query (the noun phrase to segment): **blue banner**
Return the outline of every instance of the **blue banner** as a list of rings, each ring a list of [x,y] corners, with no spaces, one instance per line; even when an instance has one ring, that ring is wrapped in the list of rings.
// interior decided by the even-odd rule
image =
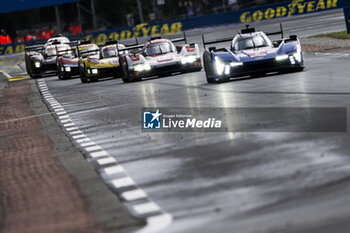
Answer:
[[[251,8],[209,15],[198,16],[184,19],[153,23],[150,24],[146,23],[128,27],[117,28],[86,34],[82,34],[79,38],[72,36],[68,37],[72,40],[84,38],[100,44],[105,43],[108,39],[112,39],[121,41],[139,37],[143,37],[156,36],[162,34],[173,34],[196,28],[216,26],[229,24],[258,22],[264,20],[273,19],[323,11],[340,8],[344,7],[346,0],[293,0]],[[0,46],[0,54],[7,54],[24,51],[24,44],[10,44],[6,45]]]
[[[350,1],[345,1],[344,4],[344,12],[345,22],[347,27],[347,31],[349,35],[350,33]]]
[[[30,9],[43,7],[57,5],[71,2],[75,2],[78,0],[7,0],[3,0],[3,4],[1,4],[0,13],[4,13],[16,11],[25,10]]]

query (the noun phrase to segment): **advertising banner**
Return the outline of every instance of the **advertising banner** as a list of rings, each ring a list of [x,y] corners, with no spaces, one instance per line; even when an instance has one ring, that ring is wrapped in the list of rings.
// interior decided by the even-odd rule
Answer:
[[[173,34],[196,28],[217,26],[222,25],[238,23],[247,23],[258,22],[263,20],[294,16],[308,13],[312,13],[341,8],[346,0],[294,0],[292,1],[288,1],[245,9],[240,10],[208,15],[199,16],[178,20],[174,20],[152,23],[148,24],[148,23],[139,24],[134,26],[117,28],[80,35],[80,37],[70,37],[70,39],[80,39],[84,38],[100,44],[104,43],[109,39],[117,40],[121,41],[139,37],[147,37],[168,34]],[[0,46],[0,54],[7,54],[24,51],[24,47],[23,44],[11,44]]]
[[[350,33],[350,1],[345,1],[344,4],[344,12],[345,22],[347,27],[347,31],[349,35]]]
[[[16,11],[32,9],[37,8],[50,6],[62,4],[71,2],[75,2],[79,0],[12,0],[10,1],[6,1],[6,3],[3,3],[0,9],[0,13],[6,13]]]

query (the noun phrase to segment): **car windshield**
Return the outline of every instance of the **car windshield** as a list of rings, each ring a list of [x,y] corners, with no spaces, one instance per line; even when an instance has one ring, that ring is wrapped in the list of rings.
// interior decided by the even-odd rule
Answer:
[[[82,46],[77,49],[79,49],[80,55],[81,57],[85,58],[89,56],[95,55],[99,55],[100,54],[99,49],[97,45],[91,45],[89,46]]]
[[[172,44],[168,42],[163,42],[161,43],[150,44],[148,45],[147,46],[145,50],[145,54],[148,56],[151,56],[163,54],[169,53],[174,51]]]
[[[48,44],[53,42],[56,41],[62,43],[68,43],[69,41],[69,39],[65,37],[56,37],[48,39],[47,44],[48,42]]]
[[[53,56],[57,55],[72,54],[72,52],[70,46],[63,44],[58,44],[60,45],[56,45],[48,46],[45,50],[45,52],[47,56]]]
[[[259,35],[253,35],[255,36],[245,37],[238,37],[238,39],[237,40],[232,43],[234,43],[232,47],[237,51],[238,50],[242,50],[255,48],[264,47],[271,45],[271,41],[265,36]]]
[[[104,58],[116,57],[118,56],[118,52],[116,46],[115,48],[111,48],[105,49],[102,51],[102,54]]]
[[[69,47],[71,46],[65,45],[60,45],[58,46],[57,47],[57,51],[58,55],[73,55],[73,50]]]
[[[125,47],[125,46],[121,44],[117,44],[119,45],[114,45],[112,46],[110,45],[102,48],[102,54],[103,58],[118,57],[119,55],[128,54],[128,52],[127,50],[119,51],[126,48]]]

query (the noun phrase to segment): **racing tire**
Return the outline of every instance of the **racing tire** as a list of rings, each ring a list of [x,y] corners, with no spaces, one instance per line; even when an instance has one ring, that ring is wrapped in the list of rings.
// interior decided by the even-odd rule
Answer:
[[[123,73],[122,80],[124,83],[128,83],[132,81],[130,78],[130,73],[127,61],[126,59],[126,63],[123,67]]]
[[[88,79],[84,78],[80,78],[82,84],[83,83],[88,83],[90,81]]]
[[[206,50],[203,54],[203,58],[204,68],[206,76],[206,79],[208,83],[219,83],[220,81],[220,79],[218,80],[215,79],[213,63],[212,59],[211,54],[210,52]]]
[[[83,67],[84,67],[83,70],[79,64],[79,71],[81,83],[87,83],[89,82],[89,78],[87,77],[86,76],[84,72],[85,68],[85,63]]]
[[[39,74],[34,74],[32,70],[32,65],[30,64],[29,63],[27,72],[29,76],[33,79],[39,78],[43,76]]]
[[[299,72],[303,71],[305,67],[298,67],[294,69],[295,72]]]
[[[40,78],[43,76],[39,75],[29,74],[29,76],[33,79]]]

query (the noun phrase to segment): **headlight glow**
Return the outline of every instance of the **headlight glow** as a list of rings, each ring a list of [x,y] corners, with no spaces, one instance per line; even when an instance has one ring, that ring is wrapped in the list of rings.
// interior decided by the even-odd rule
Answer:
[[[181,63],[184,64],[190,63],[194,63],[197,59],[195,56],[186,56],[181,58]]]
[[[285,54],[284,55],[280,55],[276,56],[275,60],[276,59],[278,61],[280,61],[288,59],[289,55]]]
[[[136,64],[138,65],[134,65],[133,67],[135,71],[139,72],[143,71],[147,71],[151,70],[151,66],[148,64]]]
[[[71,67],[65,67],[65,71],[68,72],[72,71],[71,70]]]
[[[301,62],[302,58],[301,60],[301,47],[298,43],[296,53],[293,54],[294,57],[296,61]]]
[[[40,62],[35,62],[34,64],[36,68],[40,68],[41,64]]]
[[[215,65],[216,71],[218,75],[222,75],[222,72],[223,74],[225,68],[225,64],[222,62],[220,58],[216,57],[215,60]]]
[[[290,56],[289,59],[291,64],[294,65],[296,63],[294,57],[295,56]]]
[[[242,66],[243,64],[243,62],[231,62],[230,65],[231,67]]]
[[[230,73],[230,67],[231,66],[227,65],[225,67],[225,75],[229,75]]]
[[[98,69],[91,69],[91,73],[94,74],[98,74]]]

